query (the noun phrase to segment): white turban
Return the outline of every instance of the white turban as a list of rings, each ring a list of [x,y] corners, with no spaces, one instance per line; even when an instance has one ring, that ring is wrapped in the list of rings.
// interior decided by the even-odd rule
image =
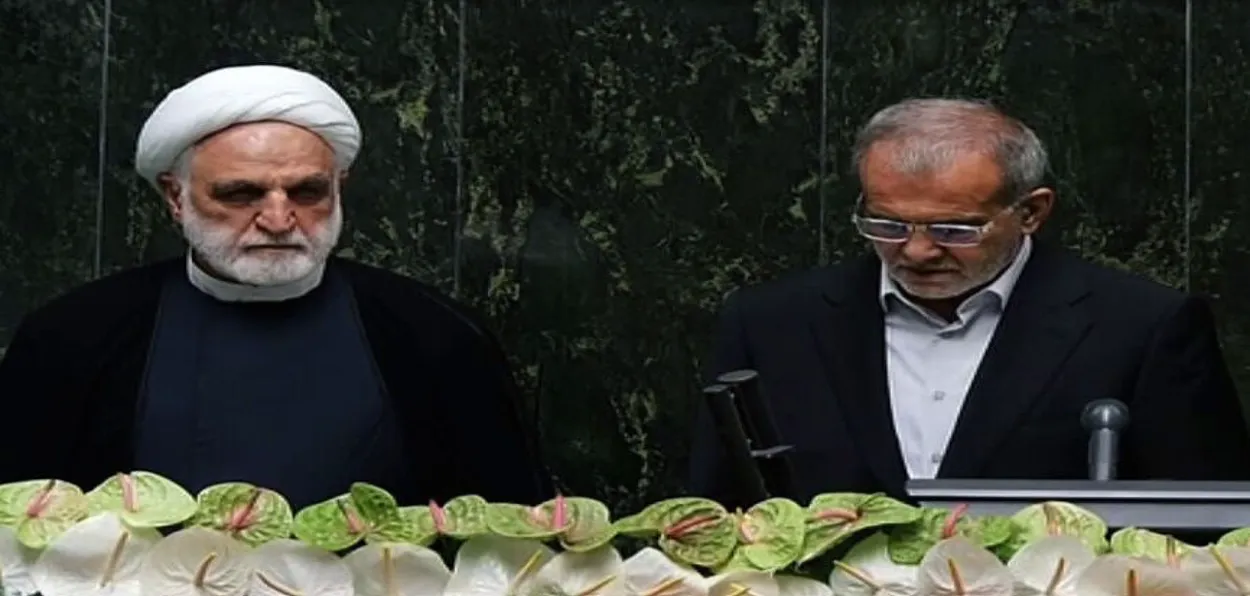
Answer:
[[[339,170],[346,170],[356,158],[361,144],[361,130],[353,112],[341,96],[322,80],[308,73],[276,65],[251,65],[224,68],[207,73],[169,93],[148,118],[139,136],[135,158],[135,168],[141,176],[156,186],[158,175],[171,170],[183,152],[208,136],[236,124],[263,121],[280,121],[305,128],[323,138],[333,149]]]

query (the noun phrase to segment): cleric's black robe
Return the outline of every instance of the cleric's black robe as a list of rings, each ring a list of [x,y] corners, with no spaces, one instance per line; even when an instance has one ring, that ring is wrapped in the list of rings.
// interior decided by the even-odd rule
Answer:
[[[475,493],[491,501],[538,503],[552,496],[550,478],[538,455],[532,419],[522,414],[519,395],[499,344],[468,312],[422,283],[376,268],[334,257],[327,266],[327,276],[339,275],[347,281],[386,397],[396,415],[412,489],[397,496],[402,504],[416,504]],[[180,259],[133,269],[95,281],[55,299],[23,319],[0,365],[0,391],[9,417],[0,432],[0,482],[54,477],[90,489],[113,473],[134,470],[137,422],[143,411],[140,401],[165,281],[186,263]]]

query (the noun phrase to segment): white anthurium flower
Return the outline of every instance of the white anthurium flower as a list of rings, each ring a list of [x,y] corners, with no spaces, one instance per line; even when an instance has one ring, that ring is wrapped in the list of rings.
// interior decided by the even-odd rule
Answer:
[[[1180,569],[1148,558],[1122,555],[1104,555],[1095,559],[1077,578],[1076,591],[1081,596],[1198,596],[1190,576]]]
[[[926,553],[917,572],[917,592],[926,596],[1014,596],[1015,581],[1010,571],[994,554],[964,537],[957,536],[940,541]]]
[[[32,594],[38,591],[32,576],[32,569],[42,551],[32,549],[21,544],[18,539],[15,530],[10,527],[0,527],[0,583],[3,587],[6,594]]]
[[[68,529],[43,550],[30,570],[30,578],[36,589],[44,596],[141,596],[140,575],[143,559],[162,539],[156,530],[130,528],[114,513],[102,513],[81,521]],[[5,589],[12,591],[19,587],[9,583],[6,576]]]
[[[527,596],[633,596],[626,588],[622,558],[617,550],[608,544],[585,552],[566,551],[557,555],[537,572],[532,583],[520,592]]]
[[[1244,596],[1250,593],[1250,547],[1229,547],[1212,546],[1193,551],[1180,563],[1180,567],[1192,580],[1195,593],[1199,596]]]
[[[917,567],[896,564],[890,559],[888,551],[888,536],[878,531],[853,546],[843,559],[835,563],[835,568],[831,574],[829,584],[836,596],[917,596],[916,585]]]
[[[428,548],[412,544],[400,543],[378,543],[364,546],[350,553],[344,560],[352,572],[356,596],[423,596],[442,594],[451,576],[451,572],[437,553]]]
[[[647,546],[624,561],[622,568],[628,593],[637,596],[708,596],[703,576],[694,570],[676,563],[661,551]]]
[[[554,558],[555,553],[539,541],[484,535],[472,538],[461,545],[456,555],[453,571],[442,596],[497,596],[519,593],[533,581],[538,571]]]
[[[807,578],[785,575],[776,575],[774,578],[776,582],[780,596],[834,596],[834,592],[829,585]]]
[[[762,572],[750,571],[735,571],[706,578],[707,596],[780,596],[781,594],[778,584],[771,574]]]
[[[292,539],[282,539],[264,543],[250,552],[250,563],[252,574],[248,596],[351,596],[355,594],[352,571],[342,558],[329,551]]]
[[[246,545],[222,532],[202,527],[189,527],[168,535],[148,552],[140,577],[142,596],[247,596],[252,576],[250,550]]]
[[[1096,556],[1092,550],[1076,536],[1066,535],[1056,535],[1030,543],[1016,553],[1006,565],[1017,583],[1016,596],[1081,596],[1076,590],[1076,581],[1080,573],[1094,561]]]

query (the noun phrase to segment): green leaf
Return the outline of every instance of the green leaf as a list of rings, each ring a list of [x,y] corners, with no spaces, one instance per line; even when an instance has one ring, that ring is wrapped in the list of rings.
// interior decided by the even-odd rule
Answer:
[[[1108,529],[1104,521],[1088,510],[1067,502],[1049,501],[1026,506],[1011,517],[1016,529],[1016,533],[1001,551],[1000,556],[1008,559],[1025,546],[1049,536],[1065,535],[1075,537],[1097,554],[1105,553],[1108,549],[1107,533]]]
[[[894,528],[889,533],[889,556],[894,563],[902,565],[919,565],[927,552],[940,541],[960,535],[987,549],[992,549],[1010,539],[1015,530],[1015,524],[1008,518],[1000,516],[986,516],[980,519],[965,515],[967,507],[962,505],[952,510],[941,508],[926,508],[922,510],[921,517],[914,522]]]
[[[460,540],[466,540],[490,533],[486,518],[488,507],[487,501],[478,495],[468,495],[454,498],[440,508],[435,503],[431,503],[429,509],[433,513],[442,513],[441,519],[435,516],[435,525],[439,533]]]
[[[253,547],[275,540],[284,539],[290,536],[293,523],[293,513],[288,501],[277,492],[244,483],[231,482],[218,484],[205,488],[196,497],[199,509],[186,525],[211,528],[225,533]]]
[[[915,507],[881,494],[839,493],[828,493],[815,496],[808,506],[803,551],[798,562],[805,563],[814,560],[862,530],[884,526],[914,523],[921,518],[921,510]]]
[[[678,562],[708,568],[717,568],[729,561],[737,546],[737,525],[735,516],[730,514],[718,503],[704,498],[680,498],[668,500],[662,509],[659,545],[663,551]]]
[[[1134,557],[1146,558],[1176,567],[1181,560],[1190,554],[1196,547],[1180,541],[1170,536],[1139,528],[1130,527],[1119,530],[1110,536],[1110,553]]]
[[[0,486],[0,525],[13,528],[20,543],[28,548],[41,549],[75,524],[88,516],[88,506],[86,498],[81,489],[74,484],[53,479],[14,482]]]
[[[772,498],[757,504],[738,516],[739,538],[741,545],[738,550],[753,569],[770,572],[777,571],[795,562],[803,553],[807,516],[807,511],[799,504],[789,499],[781,498]]]
[[[565,550],[575,552],[586,552],[594,550],[610,542],[616,535],[616,530],[610,519],[610,512],[605,504],[595,499],[572,497],[566,499],[571,521],[567,529],[560,534],[560,543]]]
[[[414,529],[414,538],[413,543],[422,546],[430,546],[439,535],[436,525],[434,516],[430,508],[425,506],[400,507],[400,513],[406,524]]]
[[[534,507],[507,503],[494,503],[488,505],[486,513],[487,526],[492,533],[505,537],[532,540],[545,540],[560,535],[572,526],[572,521],[567,498],[560,497]]]
[[[367,524],[357,510],[350,495],[344,495],[304,508],[295,515],[293,523],[293,533],[299,540],[329,551],[338,551],[351,547],[364,538],[369,529]]]
[[[395,542],[416,544],[419,538],[417,530],[401,512],[396,500],[390,493],[379,487],[370,484],[357,482],[352,484],[350,491],[350,500],[365,523],[367,529],[364,539],[369,543],[378,543]]]
[[[1243,547],[1250,546],[1250,528],[1241,528],[1229,532],[1223,535],[1217,542],[1216,546],[1223,547]]]
[[[120,473],[113,476],[87,494],[91,515],[106,512],[117,513],[127,525],[136,528],[160,528],[183,523],[196,513],[197,506],[196,499],[173,481],[151,472],[137,471],[130,474]]]
[[[669,499],[654,503],[637,514],[618,519],[613,523],[616,533],[620,535],[641,538],[650,538],[658,536],[663,528],[663,518],[669,510],[682,504],[682,499]]]

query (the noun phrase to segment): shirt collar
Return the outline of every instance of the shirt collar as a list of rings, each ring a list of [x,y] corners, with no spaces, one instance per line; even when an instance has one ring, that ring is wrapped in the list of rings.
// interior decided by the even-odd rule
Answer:
[[[1032,250],[1032,239],[1026,234],[1014,258],[1005,270],[991,283],[965,300],[959,310],[963,310],[964,306],[984,301],[987,296],[996,298],[1000,308],[1004,308],[1027,262]],[[888,274],[888,267],[883,263],[881,267],[879,297],[883,309],[888,310],[890,305],[889,298],[894,298],[906,304],[911,305],[911,301],[904,296],[896,283]]]
[[[198,266],[188,251],[187,261],[187,276],[192,285],[209,296],[224,302],[278,302],[301,297],[319,286],[322,280],[326,263],[321,263],[306,276],[288,283],[270,286],[256,286],[226,281],[211,275]]]

